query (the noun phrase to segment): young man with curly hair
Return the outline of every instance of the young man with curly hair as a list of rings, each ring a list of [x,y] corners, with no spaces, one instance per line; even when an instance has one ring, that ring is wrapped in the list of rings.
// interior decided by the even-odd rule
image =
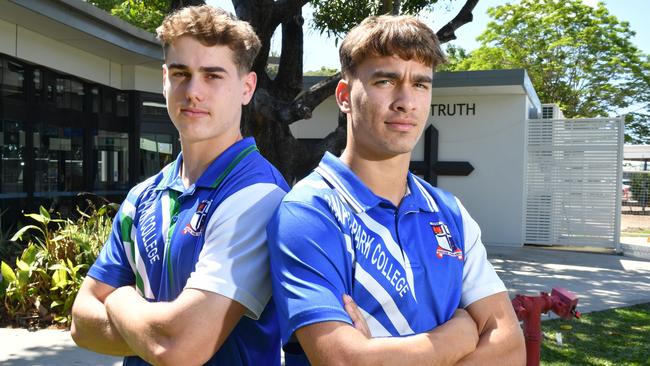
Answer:
[[[279,330],[271,293],[265,225],[288,188],[283,178],[273,166],[261,156],[252,138],[243,138],[240,132],[241,107],[251,101],[256,85],[256,74],[250,70],[261,45],[251,26],[220,9],[208,6],[184,8],[168,16],[156,31],[164,49],[163,90],[169,115],[179,134],[182,151],[178,158],[159,173],[134,187],[128,194],[115,219],[112,234],[86,277],[73,308],[72,336],[79,346],[98,352],[125,356],[125,365],[159,364],[164,365],[280,365]]]

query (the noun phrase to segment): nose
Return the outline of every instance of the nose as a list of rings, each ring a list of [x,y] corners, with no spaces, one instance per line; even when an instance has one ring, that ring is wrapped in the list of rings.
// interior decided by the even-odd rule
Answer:
[[[190,101],[199,101],[197,102],[203,101],[204,97],[203,85],[201,79],[197,77],[191,77],[186,82],[186,86],[185,90],[186,98]]]
[[[415,108],[416,104],[414,100],[415,95],[409,86],[404,84],[394,90],[394,98],[393,102],[391,106],[393,110],[405,113],[413,111]]]

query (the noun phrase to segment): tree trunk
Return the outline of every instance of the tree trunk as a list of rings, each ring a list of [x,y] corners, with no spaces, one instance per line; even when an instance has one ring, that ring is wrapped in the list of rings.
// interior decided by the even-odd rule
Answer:
[[[314,109],[333,94],[340,77],[338,73],[303,91],[303,67],[302,63],[303,49],[303,21],[301,9],[309,0],[232,0],[238,18],[250,22],[262,41],[262,49],[252,69],[258,74],[258,86],[251,104],[245,108],[242,120],[242,133],[254,136],[263,155],[278,168],[290,184],[308,174],[318,163],[325,151],[339,155],[346,143],[346,120],[344,115],[339,113],[337,128],[320,141],[309,140],[300,142],[292,134],[289,127],[294,122],[310,118]],[[478,0],[467,0],[465,5],[454,19],[442,28],[437,34],[442,43],[456,38],[454,31],[472,19],[472,11]],[[272,34],[278,26],[282,27],[282,47],[278,75],[272,80],[266,72]],[[382,5],[387,9],[386,13],[399,14],[401,0],[382,0]]]
[[[205,1],[203,0],[172,0],[170,6],[170,13],[179,9],[189,6],[194,6],[205,5]]]

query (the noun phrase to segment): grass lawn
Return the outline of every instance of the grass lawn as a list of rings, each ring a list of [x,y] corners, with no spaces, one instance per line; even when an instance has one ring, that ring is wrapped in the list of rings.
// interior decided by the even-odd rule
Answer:
[[[541,365],[549,366],[598,365],[650,365],[650,303],[630,307],[614,309],[586,314],[579,319],[568,320],[556,319],[542,322],[542,329],[544,336],[541,354]],[[562,337],[562,346],[556,341],[558,332]]]
[[[635,237],[639,236],[639,237],[643,236],[647,236],[650,234],[650,230],[648,229],[640,229],[636,231],[623,231],[621,232],[621,236],[628,236]]]

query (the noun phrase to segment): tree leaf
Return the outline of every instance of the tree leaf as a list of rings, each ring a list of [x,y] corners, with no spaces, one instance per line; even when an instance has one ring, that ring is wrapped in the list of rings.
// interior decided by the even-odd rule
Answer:
[[[3,278],[4,281],[9,282],[13,282],[17,279],[15,274],[11,267],[3,261],[0,264],[0,268]]]
[[[40,227],[33,225],[28,225],[23,227],[14,234],[10,239],[10,241],[17,241],[21,239],[25,232],[29,231],[30,230],[38,230],[41,234],[45,235],[43,231]],[[36,215],[39,216],[40,218],[40,215]]]

